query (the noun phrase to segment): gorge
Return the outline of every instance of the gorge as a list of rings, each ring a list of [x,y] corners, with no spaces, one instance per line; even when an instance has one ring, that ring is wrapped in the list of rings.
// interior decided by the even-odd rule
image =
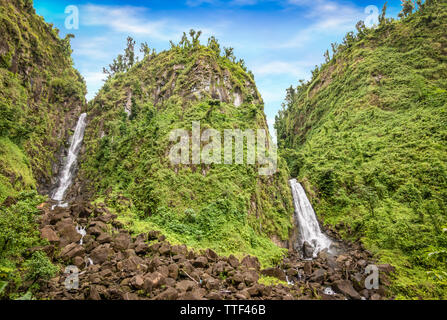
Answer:
[[[447,39],[445,32],[447,9],[440,1],[428,1],[416,11],[396,19],[382,17],[377,29],[358,24],[357,33],[349,33],[322,65],[313,70],[311,79],[287,90],[284,104],[276,119],[278,147],[274,173],[260,174],[263,163],[238,163],[238,148],[248,155],[249,148],[235,142],[234,161],[209,163],[200,161],[171,162],[168,155],[177,142],[170,133],[180,130],[201,149],[207,141],[200,139],[207,130],[242,132],[269,132],[263,101],[252,72],[212,36],[205,45],[194,30],[164,51],[145,50],[142,61],[135,60],[134,41],[129,37],[127,50],[109,66],[107,79],[92,101],[85,102],[86,89],[84,79],[72,65],[70,35],[61,40],[57,30],[36,14],[30,1],[0,0],[0,115],[0,299],[30,298],[57,300],[229,300],[238,299],[327,300],[446,299],[444,274],[446,266],[447,150]],[[66,266],[74,266],[80,270],[78,290],[65,290]],[[365,284],[370,266],[377,266],[379,286],[370,290]],[[263,144],[266,158],[273,156],[268,138]]]

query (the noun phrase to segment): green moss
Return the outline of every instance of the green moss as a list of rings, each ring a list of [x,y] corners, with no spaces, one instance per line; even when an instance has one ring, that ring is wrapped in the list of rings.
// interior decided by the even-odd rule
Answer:
[[[370,29],[341,45],[334,57],[315,72],[312,80],[288,91],[285,107],[280,113],[276,122],[281,152],[295,176],[302,180],[320,217],[328,224],[342,226],[342,233],[349,240],[359,239],[379,256],[398,268],[398,274],[391,289],[400,297],[445,298],[445,285],[428,277],[427,272],[437,272],[447,267],[445,259],[437,262],[427,259],[428,253],[446,250],[447,238],[440,228],[447,220],[447,130],[447,75],[445,26],[447,22],[447,7],[434,2],[404,20],[386,22],[376,29]],[[412,284],[405,289],[406,282]]]

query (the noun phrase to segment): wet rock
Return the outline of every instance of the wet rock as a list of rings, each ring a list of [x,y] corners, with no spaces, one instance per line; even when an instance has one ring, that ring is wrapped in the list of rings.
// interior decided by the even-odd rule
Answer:
[[[60,246],[64,246],[70,243],[74,242],[78,242],[80,241],[82,237],[76,230],[76,228],[73,223],[68,222],[66,223],[62,223],[57,225],[57,227],[60,237]]]
[[[85,261],[85,259],[80,256],[75,256],[77,257],[73,258],[73,265],[74,265],[80,269],[84,268],[86,264]]]
[[[304,272],[306,275],[310,275],[312,272],[312,262],[310,261],[305,261],[304,266]]]
[[[311,258],[313,257],[314,247],[306,241],[304,241],[302,249],[304,259],[305,258]]]

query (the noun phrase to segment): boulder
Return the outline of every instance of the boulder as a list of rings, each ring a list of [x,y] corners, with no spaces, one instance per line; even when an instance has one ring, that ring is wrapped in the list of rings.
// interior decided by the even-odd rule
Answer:
[[[325,269],[320,268],[320,269],[315,270],[311,275],[310,277],[310,281],[315,282],[321,283],[325,280],[327,273]]]
[[[47,239],[50,243],[55,243],[60,241],[59,237],[52,226],[46,226],[40,230],[41,234],[41,236],[43,239]]]
[[[158,288],[163,285],[165,281],[165,277],[160,273],[156,271],[154,272],[146,275],[145,274],[143,287],[146,292],[152,291],[154,289]]]
[[[100,221],[95,221],[91,223],[87,230],[87,233],[96,236],[98,236],[105,232],[107,232],[107,226],[104,222]]]
[[[178,298],[178,294],[177,290],[171,287],[168,287],[167,289],[155,297],[155,300],[175,300]]]
[[[203,268],[207,267],[208,263],[208,259],[204,256],[200,256],[191,264],[195,267],[198,268]]]
[[[129,282],[131,286],[138,290],[142,288],[143,288],[144,282],[144,278],[140,275],[136,275]]]
[[[233,268],[237,268],[239,265],[240,264],[238,259],[233,255],[230,255],[228,258],[228,262]]]
[[[161,256],[162,255],[169,255],[171,251],[171,247],[169,243],[165,242],[162,242],[161,245],[158,250]]]
[[[168,268],[169,272],[169,277],[175,280],[178,278],[179,270],[179,268],[177,264],[173,263],[171,264],[170,264]]]
[[[112,238],[108,233],[104,232],[100,234],[96,239],[97,242],[101,244],[108,243],[110,243],[112,240]]]
[[[63,248],[60,255],[64,260],[68,260],[78,256],[81,256],[85,254],[85,249],[81,246],[76,243],[71,243]]]
[[[131,242],[131,238],[129,234],[123,232],[119,234],[114,238],[114,246],[115,250],[122,251],[127,250],[129,247]]]
[[[273,277],[277,278],[282,281],[286,281],[286,275],[282,269],[274,267],[272,268],[268,268],[261,271],[261,274],[266,276]]]
[[[306,241],[303,244],[302,251],[304,259],[305,258],[313,258],[314,248],[311,244]]]
[[[247,256],[242,259],[241,264],[242,265],[246,266],[248,268],[258,270],[260,269],[260,265],[259,261],[257,257],[249,256]]]
[[[177,282],[175,286],[177,290],[178,290],[181,292],[185,292],[189,291],[193,289],[197,286],[197,283],[193,281],[189,280],[183,280],[178,282]]]
[[[339,281],[335,281],[333,286],[335,291],[344,295],[352,299],[358,300],[362,299],[359,293],[353,288],[351,281],[347,280],[337,280]]]
[[[110,244],[102,244],[94,249],[90,254],[90,257],[94,263],[95,264],[101,264],[105,262],[113,252],[114,251],[110,248]]]

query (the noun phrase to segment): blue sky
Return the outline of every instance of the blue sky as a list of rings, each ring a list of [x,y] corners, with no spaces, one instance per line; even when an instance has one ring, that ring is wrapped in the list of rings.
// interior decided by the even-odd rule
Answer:
[[[206,43],[207,38],[212,35],[217,37],[222,46],[234,47],[237,58],[243,58],[248,68],[254,73],[258,88],[262,95],[265,103],[265,112],[271,126],[284,98],[286,88],[297,84],[299,79],[309,80],[312,69],[323,62],[323,54],[332,42],[341,42],[346,32],[355,30],[355,25],[358,20],[370,21],[374,13],[367,6],[376,6],[380,11],[386,0],[351,1],[347,0],[191,0],[172,1],[154,0],[149,1],[79,0],[60,1],[34,0],[37,13],[60,29],[61,36],[71,32],[77,37],[72,40],[73,58],[76,66],[87,82],[88,92],[87,98],[92,99],[103,83],[102,67],[106,66],[124,49],[127,36],[132,36],[138,43],[146,41],[152,47],[160,51],[169,48],[169,40],[179,41],[183,32],[188,32],[191,28],[203,31],[202,42]],[[65,29],[65,7],[73,5],[79,9],[79,29]],[[388,0],[387,17],[396,17],[400,9],[400,0]]]

